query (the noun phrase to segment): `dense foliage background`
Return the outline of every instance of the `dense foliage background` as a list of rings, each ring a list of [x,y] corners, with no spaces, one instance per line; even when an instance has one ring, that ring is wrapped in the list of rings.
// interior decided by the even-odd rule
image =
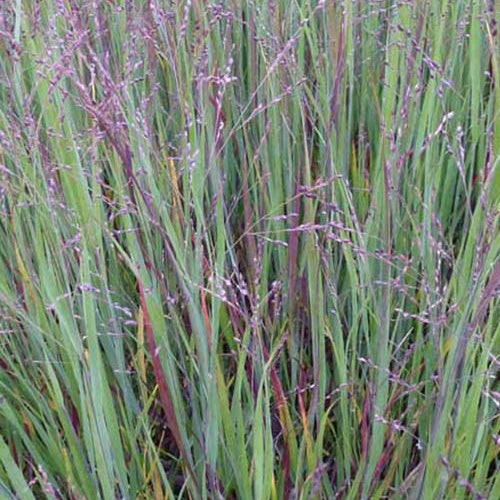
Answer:
[[[11,0],[0,5],[0,498],[97,499],[173,498],[278,499],[500,499],[500,351],[499,318],[500,76],[495,1],[467,0],[224,0]]]

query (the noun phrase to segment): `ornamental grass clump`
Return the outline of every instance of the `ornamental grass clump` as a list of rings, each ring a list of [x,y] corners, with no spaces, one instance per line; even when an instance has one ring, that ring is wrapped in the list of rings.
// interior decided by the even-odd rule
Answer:
[[[375,0],[175,1],[165,0],[13,0],[0,5],[0,498],[39,499],[422,499],[500,499],[500,333],[499,326],[500,76],[496,2],[484,0]]]

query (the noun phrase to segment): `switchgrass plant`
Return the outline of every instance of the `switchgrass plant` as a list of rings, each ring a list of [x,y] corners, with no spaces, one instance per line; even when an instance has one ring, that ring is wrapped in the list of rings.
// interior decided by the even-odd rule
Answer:
[[[0,6],[0,497],[26,499],[384,499],[500,499],[500,340],[499,319],[500,75],[495,1],[474,0],[325,0],[183,0],[13,0]]]

